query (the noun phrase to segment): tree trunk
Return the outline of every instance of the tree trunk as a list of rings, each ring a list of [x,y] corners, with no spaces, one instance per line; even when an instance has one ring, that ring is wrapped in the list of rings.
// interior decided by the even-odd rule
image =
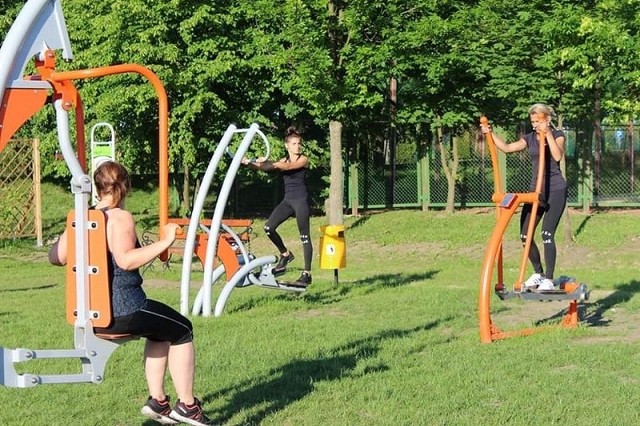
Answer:
[[[341,225],[344,223],[343,218],[343,173],[342,148],[342,142],[341,138],[342,130],[342,122],[332,120],[329,124],[330,146],[330,164],[331,168],[330,175],[329,204],[327,212],[329,225]]]
[[[447,201],[445,209],[445,212],[450,213],[454,213],[455,201],[455,178],[457,174],[457,170],[459,161],[457,137],[452,137],[451,156],[453,160],[449,161],[449,151],[444,147],[442,129],[438,127],[437,145],[440,151],[440,155],[442,168],[447,180],[447,186],[448,190],[447,195]]]
[[[181,216],[185,215],[192,210],[190,192],[190,172],[188,164],[184,164],[183,188],[182,189],[182,200],[180,212]]]

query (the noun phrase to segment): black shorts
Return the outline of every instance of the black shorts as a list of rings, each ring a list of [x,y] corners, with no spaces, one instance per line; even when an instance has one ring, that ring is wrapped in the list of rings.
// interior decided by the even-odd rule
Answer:
[[[164,304],[153,300],[147,299],[141,309],[129,315],[114,318],[111,326],[107,328],[95,328],[95,333],[122,334],[130,334],[136,336],[144,337],[150,340],[163,342],[167,341],[174,345],[179,345],[193,341],[193,328],[191,322],[185,317],[170,307]]]

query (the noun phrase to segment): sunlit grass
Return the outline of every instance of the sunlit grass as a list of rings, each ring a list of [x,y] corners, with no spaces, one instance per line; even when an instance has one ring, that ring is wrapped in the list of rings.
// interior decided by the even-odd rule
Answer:
[[[640,379],[640,316],[637,241],[639,234],[635,212],[584,215],[571,211],[576,242],[559,241],[558,273],[577,277],[598,290],[582,309],[584,325],[576,330],[555,329],[523,338],[514,338],[486,345],[479,342],[476,310],[479,278],[484,249],[496,216],[493,209],[461,211],[449,216],[442,212],[396,211],[346,218],[347,268],[339,271],[339,284],[335,286],[333,270],[319,270],[316,256],[313,267],[314,283],[306,293],[299,295],[251,287],[234,290],[221,318],[192,317],[198,355],[196,394],[204,400],[206,413],[217,423],[232,425],[326,425],[349,424],[464,425],[637,424],[638,383]],[[10,408],[0,414],[5,424],[151,425],[138,412],[147,395],[141,359],[143,341],[133,341],[119,348],[109,361],[103,385],[50,385],[26,389],[0,388],[0,403]],[[48,265],[43,251],[23,245],[0,248],[0,345],[9,348],[72,348],[72,329],[64,318],[64,269]],[[560,319],[566,303],[507,303],[491,300],[496,325],[516,330],[553,316],[552,325]],[[158,260],[145,274],[148,295],[178,308],[181,257],[173,257],[167,271]],[[505,238],[505,272],[512,280],[519,266],[521,252],[516,217]],[[287,244],[298,256],[286,277],[298,276],[303,262],[295,222],[291,219],[280,228]],[[262,231],[263,218],[256,218],[250,250],[257,255],[275,254],[275,250]],[[70,361],[19,365],[19,371],[59,372],[78,367]],[[130,205],[144,215],[145,197],[156,197],[152,192],[134,192]],[[326,220],[316,216],[312,221],[312,241],[318,254],[319,228]],[[200,265],[193,263],[192,294],[202,282]]]

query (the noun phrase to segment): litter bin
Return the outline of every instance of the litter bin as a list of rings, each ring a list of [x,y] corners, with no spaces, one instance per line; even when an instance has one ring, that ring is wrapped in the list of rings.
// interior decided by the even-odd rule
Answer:
[[[337,284],[337,270],[346,267],[346,250],[344,233],[345,227],[344,225],[329,225],[320,227],[320,251],[319,260],[321,269],[333,269],[335,281]]]

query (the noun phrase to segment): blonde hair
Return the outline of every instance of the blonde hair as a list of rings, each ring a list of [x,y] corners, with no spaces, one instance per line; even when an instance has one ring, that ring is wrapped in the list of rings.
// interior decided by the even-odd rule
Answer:
[[[112,204],[108,207],[112,208],[121,206],[124,199],[127,195],[131,188],[131,184],[129,174],[125,167],[116,162],[110,161],[105,161],[95,171],[93,177],[96,189],[98,194],[101,198],[105,195],[112,195]]]
[[[528,112],[530,116],[536,114],[542,114],[547,117],[553,118],[555,117],[555,113],[554,109],[550,106],[546,104],[542,103],[536,103],[529,107]],[[555,126],[551,119],[550,123],[551,127],[555,129]]]

